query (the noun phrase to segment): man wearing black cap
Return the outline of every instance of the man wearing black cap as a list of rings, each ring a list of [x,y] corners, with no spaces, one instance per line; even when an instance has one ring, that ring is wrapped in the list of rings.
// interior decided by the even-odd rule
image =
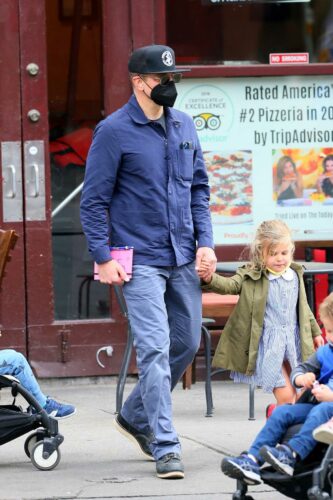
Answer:
[[[123,284],[136,351],[139,382],[127,399],[115,421],[117,429],[137,444],[145,457],[156,461],[157,476],[161,478],[184,478],[184,467],[181,460],[179,439],[172,423],[171,391],[193,359],[200,343],[201,327],[201,294],[198,273],[201,261],[208,263],[207,275],[216,265],[209,208],[209,193],[208,180],[201,149],[192,119],[187,114],[171,109],[177,97],[176,85],[185,70],[175,67],[174,51],[165,45],[152,45],[136,49],[131,56],[128,64],[133,93],[128,103],[97,125],[88,157],[81,206],[81,220],[93,258],[97,263],[101,282],[111,284]],[[122,266],[110,257],[110,246],[134,246],[133,278],[129,279]]]

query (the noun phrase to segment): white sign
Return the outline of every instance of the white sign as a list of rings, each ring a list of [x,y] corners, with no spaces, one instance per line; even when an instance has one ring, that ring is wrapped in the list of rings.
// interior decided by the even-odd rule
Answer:
[[[245,244],[250,241],[257,226],[262,220],[277,218],[284,219],[294,231],[295,241],[333,240],[333,178],[325,171],[324,160],[333,154],[333,76],[300,76],[296,77],[267,77],[184,79],[177,87],[179,92],[175,107],[189,114],[194,120],[204,154],[211,188],[211,208],[216,244]],[[325,195],[322,191],[324,184],[329,188]]]

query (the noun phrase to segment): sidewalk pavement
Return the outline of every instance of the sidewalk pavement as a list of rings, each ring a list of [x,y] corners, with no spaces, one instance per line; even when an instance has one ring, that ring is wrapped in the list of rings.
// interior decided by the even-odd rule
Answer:
[[[230,381],[213,382],[214,416],[210,418],[205,417],[205,391],[203,382],[198,382],[189,390],[183,390],[180,383],[173,392],[174,422],[181,439],[185,476],[184,480],[164,480],[156,477],[154,463],[143,459],[135,446],[116,430],[112,424],[115,410],[116,392],[116,378],[101,378],[40,381],[43,391],[61,402],[73,403],[77,408],[77,415],[59,422],[59,430],[66,438],[60,447],[62,458],[55,470],[45,472],[37,470],[26,456],[23,447],[27,434],[2,446],[0,458],[0,500],[60,500],[64,499],[97,500],[114,499],[211,500],[231,499],[237,482],[221,474],[220,466],[221,460],[227,454],[238,454],[246,449],[265,421],[265,407],[273,398],[258,389],[255,394],[255,421],[248,421],[248,386],[235,384]],[[249,488],[249,492],[255,500],[277,500],[288,498],[264,484]],[[10,397],[4,389],[1,393],[1,405]],[[125,398],[133,386],[131,380],[125,387]]]

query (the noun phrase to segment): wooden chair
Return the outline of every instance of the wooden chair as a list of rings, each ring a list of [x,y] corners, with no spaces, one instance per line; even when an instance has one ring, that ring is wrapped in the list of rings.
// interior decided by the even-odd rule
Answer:
[[[10,251],[14,249],[18,236],[14,230],[0,230],[0,287],[1,289],[2,280],[5,274],[5,269],[7,262],[11,259],[10,255]]]

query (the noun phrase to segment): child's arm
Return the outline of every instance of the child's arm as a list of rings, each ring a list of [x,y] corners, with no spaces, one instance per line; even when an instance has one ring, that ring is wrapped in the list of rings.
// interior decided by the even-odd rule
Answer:
[[[303,387],[311,388],[313,383],[319,375],[321,366],[316,353],[314,353],[304,362],[300,363],[299,365],[292,370],[290,377],[291,381],[294,386],[298,388]]]
[[[237,274],[231,277],[223,277],[213,272],[211,280],[208,284],[202,284],[202,289],[206,291],[210,291],[218,293],[223,294],[239,295],[242,287],[243,277],[241,272],[237,271]]]
[[[313,383],[315,382],[316,378],[315,374],[312,372],[306,372],[308,373],[297,375],[295,376],[294,380],[294,384],[298,387],[303,387],[309,389],[313,387]]]

